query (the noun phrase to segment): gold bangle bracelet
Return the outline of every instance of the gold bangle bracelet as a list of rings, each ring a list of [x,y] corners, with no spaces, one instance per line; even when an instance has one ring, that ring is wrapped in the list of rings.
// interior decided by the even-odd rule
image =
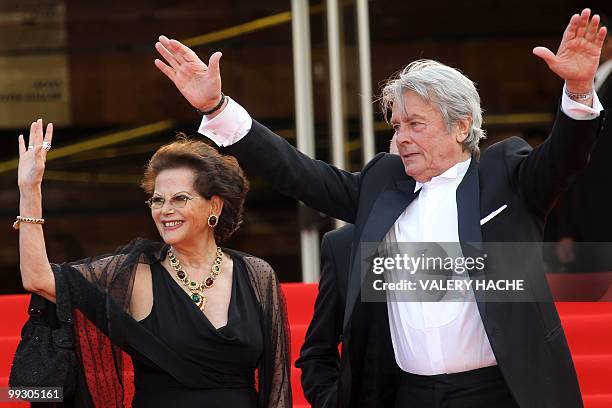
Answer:
[[[26,217],[18,216],[17,215],[16,220],[13,224],[13,228],[16,230],[20,229],[19,228],[19,224],[22,222],[34,224],[44,224],[45,220],[42,218]]]

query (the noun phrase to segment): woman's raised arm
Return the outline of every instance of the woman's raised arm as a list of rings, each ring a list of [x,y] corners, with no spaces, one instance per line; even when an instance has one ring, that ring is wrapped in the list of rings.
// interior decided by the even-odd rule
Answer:
[[[15,227],[19,229],[19,239],[20,267],[23,287],[30,292],[34,292],[55,303],[55,283],[53,273],[47,256],[42,223],[42,194],[41,187],[45,166],[46,155],[52,143],[53,125],[49,123],[43,136],[43,122],[41,118],[31,124],[28,146],[26,147],[23,134],[19,136],[19,152],[18,183],[20,194],[20,210],[19,215],[23,219],[16,221]]]

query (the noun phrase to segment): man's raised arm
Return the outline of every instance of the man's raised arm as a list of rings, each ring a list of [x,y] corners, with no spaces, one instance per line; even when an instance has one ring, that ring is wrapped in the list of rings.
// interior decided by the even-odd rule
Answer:
[[[352,223],[356,217],[361,175],[344,171],[321,161],[315,160],[300,152],[283,139],[252,119],[245,109],[221,92],[221,79],[219,63],[222,54],[218,51],[211,56],[207,65],[188,47],[176,40],[161,36],[155,46],[165,62],[156,58],[155,64],[174,84],[191,105],[201,111],[204,116],[198,131],[220,146],[231,147],[228,151],[237,158],[248,173],[261,176],[273,185],[278,191],[302,201],[307,205],[331,216]]]

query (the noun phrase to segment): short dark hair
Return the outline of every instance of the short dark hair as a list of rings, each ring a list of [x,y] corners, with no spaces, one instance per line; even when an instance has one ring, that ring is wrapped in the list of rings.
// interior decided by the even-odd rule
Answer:
[[[201,141],[189,139],[185,134],[179,132],[177,140],[159,148],[151,158],[146,166],[141,186],[149,194],[153,194],[156,177],[164,170],[179,168],[188,168],[195,173],[194,187],[199,195],[208,199],[215,195],[220,197],[224,204],[217,225],[214,230],[215,239],[219,243],[224,242],[239,228],[243,220],[244,202],[249,188],[249,184],[236,159],[230,156],[223,155],[214,148]],[[202,214],[204,218],[210,214]]]

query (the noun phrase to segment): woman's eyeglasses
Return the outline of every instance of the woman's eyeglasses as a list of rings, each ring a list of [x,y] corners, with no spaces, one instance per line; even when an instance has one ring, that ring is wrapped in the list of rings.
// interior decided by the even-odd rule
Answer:
[[[179,209],[180,208],[184,208],[187,204],[188,201],[202,197],[191,197],[185,194],[176,194],[169,199],[169,203],[171,207]],[[159,209],[163,207],[166,201],[165,197],[159,196],[153,196],[144,202],[152,209]]]

